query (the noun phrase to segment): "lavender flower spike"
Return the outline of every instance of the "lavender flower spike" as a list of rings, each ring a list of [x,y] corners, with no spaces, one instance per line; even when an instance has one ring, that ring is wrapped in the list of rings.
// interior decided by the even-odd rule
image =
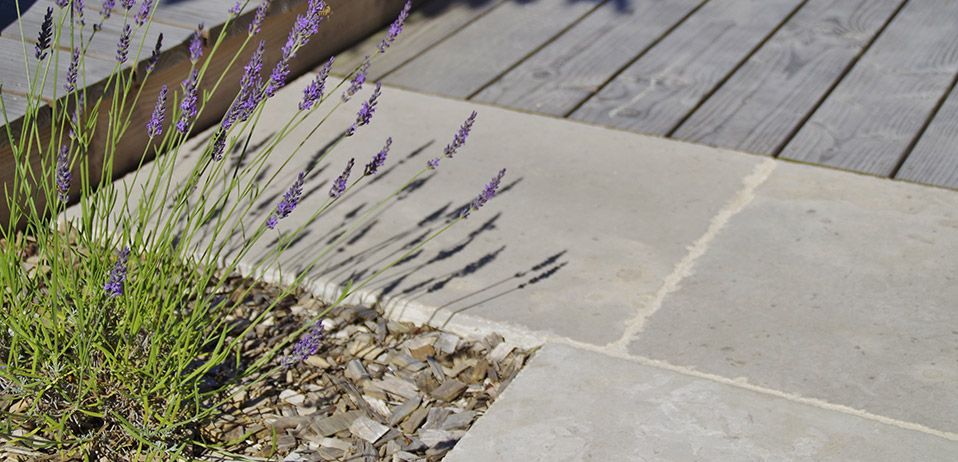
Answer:
[[[274,229],[280,219],[287,217],[297,206],[302,194],[302,190],[305,179],[305,172],[299,172],[297,179],[284,194],[283,199],[278,203],[275,212],[267,219],[266,226],[270,229]]]
[[[135,23],[140,26],[143,26],[149,18],[152,10],[153,4],[153,0],[143,0],[139,11],[134,19]]]
[[[322,20],[326,5],[323,0],[308,0],[306,11],[297,17],[295,22],[282,49],[282,55],[271,74],[270,80],[265,91],[266,97],[272,97],[277,90],[285,86],[289,71],[289,63],[299,49],[307,43],[312,35],[316,33]]]
[[[119,0],[121,1],[121,5],[124,9],[128,10],[132,9],[135,3],[135,0]]]
[[[334,182],[329,193],[330,197],[337,198],[346,190],[349,176],[354,164],[354,159],[351,158],[348,162],[346,167],[342,173]]]
[[[190,59],[192,63],[196,63],[203,54],[203,42],[202,33],[205,25],[201,22],[197,27],[192,36],[189,46]]]
[[[348,101],[351,97],[360,91],[366,80],[368,71],[370,64],[370,60],[369,56],[366,56],[364,62],[357,71],[351,82],[350,86],[343,92],[342,98],[344,102]]]
[[[80,48],[74,48],[69,65],[66,77],[65,88],[66,92],[71,92],[75,90],[78,76],[78,72],[80,53]]]
[[[157,38],[156,44],[148,61],[146,68],[146,72],[149,73],[153,71],[159,59],[160,53],[162,46],[163,35],[164,34],[160,33]]]
[[[374,175],[384,165],[393,139],[390,136],[386,141],[384,146],[371,160],[365,167],[364,176]]]
[[[188,129],[191,119],[196,116],[198,111],[197,106],[197,89],[198,69],[194,69],[189,78],[188,78],[181,83],[184,91],[184,95],[180,103],[180,108],[182,112],[179,120],[176,125],[176,129],[181,133],[185,133]]]
[[[257,8],[254,18],[249,27],[249,34],[250,36],[258,34],[260,32],[262,23],[265,20],[266,14],[272,0],[263,0]]]
[[[411,0],[407,0],[397,19],[392,23],[387,31],[386,37],[382,40],[378,46],[380,53],[383,53],[396,39],[403,29],[404,23],[408,16],[412,5]]]
[[[446,157],[452,158],[459,148],[460,148],[464,145],[472,127],[477,117],[477,112],[474,110],[461,126],[455,135],[453,141],[445,147],[444,152]]]
[[[146,126],[148,137],[153,138],[162,134],[166,108],[166,104],[168,89],[166,85],[163,85],[157,99],[155,107],[152,113],[151,117]]]
[[[115,7],[115,0],[103,0],[101,6],[100,15],[103,20],[107,19],[111,17],[112,11]]]
[[[440,162],[440,158],[437,157],[427,161],[427,166],[429,169],[434,170],[438,169]]]
[[[304,90],[304,95],[303,99],[299,104],[299,110],[308,110],[318,101],[322,98],[325,90],[325,83],[331,70],[332,65],[336,56],[332,56],[323,66],[315,78]]]
[[[72,3],[74,15],[74,21],[81,25],[85,25],[84,11],[85,7],[85,0],[72,0]]]
[[[471,204],[462,211],[461,217],[466,219],[471,211],[479,210],[482,206],[496,195],[502,179],[506,173],[506,169],[501,169],[497,175],[486,185],[481,193],[473,200]]]
[[[230,13],[230,15],[234,17],[239,15],[239,14],[242,10],[243,4],[242,0],[236,0],[236,1],[233,6],[228,9],[228,13]]]
[[[130,43],[130,37],[132,30],[131,26],[127,23],[124,27],[117,45],[116,58],[117,62],[121,64],[126,62],[128,55],[128,51]]]
[[[287,368],[299,362],[305,361],[309,357],[315,354],[319,350],[320,342],[324,335],[324,327],[320,319],[300,339],[294,346],[292,354],[283,359],[283,365]]]
[[[362,106],[358,112],[356,121],[346,132],[346,136],[352,136],[358,127],[369,124],[376,108],[378,98],[381,93],[381,83],[377,83],[374,91],[368,100],[363,102]]]
[[[53,8],[48,6],[41,25],[41,26],[35,46],[35,56],[37,60],[41,60],[45,59],[47,55],[46,51],[50,48],[53,31]]]
[[[55,3],[59,8],[64,8],[68,6],[70,2],[70,0],[56,0]]]
[[[57,159],[56,168],[56,183],[59,200],[65,202],[67,202],[70,185],[72,175],[71,174],[69,162],[69,145],[62,145]]]
[[[127,265],[130,249],[126,246],[118,254],[118,258],[113,268],[110,273],[108,281],[104,285],[104,289],[108,296],[115,297],[122,295],[124,292],[125,281],[127,276]]]

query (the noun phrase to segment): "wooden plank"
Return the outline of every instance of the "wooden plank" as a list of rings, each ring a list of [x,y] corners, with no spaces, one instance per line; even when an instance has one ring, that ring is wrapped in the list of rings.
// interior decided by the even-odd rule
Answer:
[[[24,62],[24,57],[21,42],[0,36],[0,62],[5,63],[0,68],[0,82],[3,82],[4,91],[24,95],[29,94],[30,89]],[[54,48],[43,62],[44,66],[51,62],[41,96],[46,99],[52,101],[57,95],[61,96],[65,93],[64,88],[66,73],[70,58],[70,52]],[[87,84],[92,84],[100,81],[109,76],[114,67],[115,62],[98,59],[94,57],[86,57],[85,62]],[[35,76],[37,72],[37,62],[34,57],[33,46],[28,44],[27,62],[31,76]],[[52,59],[58,59],[57,75],[53,75]]]
[[[374,81],[379,80],[441,41],[454,34],[462,28],[502,2],[504,0],[490,0],[476,5],[454,0],[433,0],[411,13],[399,38],[383,55],[376,56],[369,72],[369,78]],[[361,65],[365,57],[375,51],[386,31],[383,29],[338,55],[335,62],[333,72],[338,75],[346,75]]]
[[[933,119],[907,158],[895,177],[899,179],[938,186],[958,189],[958,88],[953,88],[950,94]]]
[[[25,97],[15,94],[0,91],[0,98],[2,98],[3,108],[3,112],[0,112],[0,126],[5,124],[4,116],[11,123],[21,118],[25,115],[27,107],[27,101]],[[6,132],[0,132],[0,144],[6,143]]]
[[[529,111],[561,116],[565,116],[593,94],[614,75],[701,4],[702,0],[637,0],[624,12],[615,2],[608,2],[560,37],[478,94],[476,100]]]
[[[902,0],[811,0],[786,24],[673,134],[674,138],[765,155],[774,155],[808,116],[832,87],[902,4]]]
[[[801,0],[713,0],[706,4],[675,30],[624,71],[571,115],[573,119],[585,121],[647,133],[666,135],[691,111],[770,34],[801,4]]]
[[[925,0],[908,3],[822,105],[783,150],[781,157],[879,175],[890,176],[909,146],[947,91],[958,69],[958,3],[950,0]]]
[[[234,5],[236,0],[193,0],[189,1],[175,0],[161,0],[153,17],[154,23],[160,23],[192,29],[200,23],[204,23],[208,27],[224,23],[231,14],[227,11]],[[251,0],[244,11],[247,12],[256,7],[259,2]]]
[[[570,2],[566,0],[540,0],[532,2],[505,2],[438,45],[428,50],[386,77],[383,82],[401,87],[455,97],[468,97],[553,38],[578,19],[592,11],[596,4],[589,2]]]

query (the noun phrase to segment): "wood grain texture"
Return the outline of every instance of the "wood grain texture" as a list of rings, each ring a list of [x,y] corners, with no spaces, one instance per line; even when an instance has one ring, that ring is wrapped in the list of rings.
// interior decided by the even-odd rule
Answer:
[[[949,188],[958,188],[958,89],[954,88],[933,119],[907,158],[895,177],[899,179]]]
[[[597,91],[603,84],[698,6],[702,0],[634,0],[624,12],[615,2],[607,2],[581,22],[478,94],[476,100],[535,112],[564,116]]]
[[[18,95],[0,91],[0,98],[2,98],[3,107],[0,113],[0,124],[4,124],[5,120],[11,122],[20,118],[26,114],[27,105],[27,101],[25,97]],[[0,134],[0,138],[5,138],[6,134]]]
[[[947,0],[909,1],[883,33],[781,153],[781,157],[877,175],[889,176],[948,89],[958,69],[958,2]]]
[[[416,9],[407,19],[403,32],[395,43],[385,53],[376,57],[368,75],[370,80],[377,81],[441,41],[454,34],[465,26],[503,1],[504,0],[490,0],[473,5],[456,0],[433,0]],[[334,65],[334,74],[347,75],[360,65],[366,56],[376,52],[377,47],[387,31],[383,29],[338,55]]]
[[[0,36],[0,62],[5,63],[0,68],[0,80],[3,84],[4,92],[26,95],[30,92],[31,80],[36,80],[40,77],[45,83],[40,94],[42,98],[52,101],[55,97],[65,95],[64,87],[67,68],[71,57],[70,52],[56,48],[49,50],[47,58],[42,62],[43,66],[50,66],[43,80],[44,71],[41,67],[39,75],[33,52],[34,48],[32,44],[27,44],[26,67],[21,41]],[[98,82],[109,76],[113,69],[115,62],[88,56],[85,60],[86,76],[88,83]],[[58,60],[56,76],[54,74],[53,60]],[[39,86],[39,80],[32,85]],[[27,66],[29,70],[29,79],[27,73]]]
[[[619,75],[572,114],[570,118],[646,133],[666,135],[692,110],[770,34],[801,4],[801,0],[711,0],[675,30]]]
[[[902,0],[812,0],[799,11],[673,134],[674,138],[765,155],[774,155],[807,117],[865,47],[902,4]]]
[[[589,13],[596,5],[592,2],[570,2],[566,0],[538,0],[530,2],[507,1],[462,29],[456,34],[407,63],[384,79],[384,83],[430,93],[462,98],[470,96],[558,34],[581,17]]]

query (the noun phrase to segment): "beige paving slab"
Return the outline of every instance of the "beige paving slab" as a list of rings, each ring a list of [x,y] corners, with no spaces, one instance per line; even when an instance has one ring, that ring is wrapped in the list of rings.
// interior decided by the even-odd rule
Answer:
[[[369,88],[325,124],[272,185],[259,184],[267,193],[244,221],[250,228],[265,220],[297,173],[315,163],[304,187],[304,198],[294,214],[280,223],[279,231],[291,231],[329,199],[329,186],[351,156],[357,159],[353,179],[389,135],[394,139],[385,173],[337,205],[292,246],[280,263],[261,266],[292,274],[307,267],[339,233],[349,228],[348,217],[361,217],[374,203],[400,186],[429,159],[439,155],[467,114],[477,108],[480,116],[464,149],[417,185],[418,189],[361,227],[310,271],[310,283],[333,285],[360,279],[400,256],[404,248],[439,227],[464,204],[471,200],[500,168],[508,168],[501,195],[480,211],[430,243],[424,252],[390,269],[366,291],[384,295],[389,308],[398,312],[413,307],[459,313],[598,344],[610,343],[622,335],[626,320],[651,299],[689,246],[705,232],[714,216],[743,188],[743,181],[763,160],[696,146],[388,88],[384,89],[372,124],[336,146],[321,163],[315,161],[323,147],[355,119],[354,112]],[[306,80],[293,83],[276,97],[250,145],[261,145],[261,137],[276,131],[296,105]],[[274,150],[278,153],[290,153],[308,128],[302,127]],[[270,254],[262,245],[253,249],[243,260],[248,268]],[[273,243],[279,232],[270,232],[264,244]],[[243,234],[232,235],[236,245],[242,245]],[[178,165],[192,166],[195,156]]]
[[[811,406],[728,385],[565,346],[548,344],[535,356],[505,392],[444,460],[451,462],[520,461],[711,461],[861,461],[865,462],[950,461],[958,451],[958,442]]]
[[[782,163],[756,192],[754,200],[727,223],[678,288],[644,324],[629,351],[730,378],[741,377],[754,384],[920,424],[943,431],[958,432],[958,262],[958,193],[788,163]]]

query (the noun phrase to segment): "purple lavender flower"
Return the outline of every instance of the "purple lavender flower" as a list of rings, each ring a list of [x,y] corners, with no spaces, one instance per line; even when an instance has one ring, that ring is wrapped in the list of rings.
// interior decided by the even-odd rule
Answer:
[[[437,157],[427,161],[427,165],[429,169],[435,170],[437,169],[440,163],[440,158]]]
[[[72,0],[73,12],[73,16],[75,22],[81,25],[85,25],[84,11],[85,7],[85,0]]]
[[[70,2],[70,0],[56,0],[54,3],[60,8],[64,8],[68,6]]]
[[[304,90],[303,100],[299,104],[299,110],[308,110],[318,101],[322,98],[325,88],[325,84],[336,56],[332,56],[323,66],[315,78]]]
[[[237,121],[241,122],[247,120],[260,101],[263,82],[261,74],[263,63],[264,43],[261,39],[257,48],[244,68],[244,73],[241,78],[240,89],[230,109],[227,113],[222,123],[224,128],[228,128]]]
[[[384,165],[393,139],[390,136],[386,141],[384,146],[371,160],[365,167],[364,176],[374,175]]]
[[[334,182],[329,193],[330,197],[337,198],[346,190],[349,176],[354,164],[354,159],[352,158],[348,161],[347,165],[342,173]]]
[[[168,89],[166,85],[163,85],[159,94],[153,111],[151,117],[146,126],[148,137],[153,138],[162,134],[166,108],[166,104]]]
[[[196,63],[203,54],[203,42],[202,33],[205,25],[201,22],[197,27],[192,36],[189,46],[190,59],[192,63]]]
[[[132,9],[135,3],[135,0],[119,0],[121,1],[121,5],[124,9],[128,10]]]
[[[369,124],[376,108],[378,98],[381,93],[381,83],[377,83],[374,91],[368,100],[364,101],[360,109],[357,114],[356,122],[346,130],[346,136],[352,136],[359,127]]]
[[[221,128],[215,133],[214,138],[212,145],[211,156],[214,161],[220,161],[223,157],[223,153],[225,149],[226,141],[226,129]]]
[[[412,5],[411,0],[407,0],[397,19],[392,23],[387,31],[386,37],[382,40],[378,46],[380,53],[383,53],[396,39],[403,29],[404,23],[408,16]]]
[[[485,186],[482,192],[473,200],[471,204],[462,211],[461,216],[463,218],[467,218],[470,212],[478,210],[487,202],[493,198],[496,194],[500,185],[502,179],[506,173],[506,169],[501,169],[497,175],[487,184]]]
[[[180,104],[180,108],[182,112],[179,120],[176,125],[176,129],[181,133],[185,133],[188,129],[191,119],[196,116],[198,111],[197,106],[197,88],[198,70],[194,69],[189,77],[181,83],[184,94]]]
[[[342,98],[344,102],[348,101],[353,96],[360,91],[366,80],[368,71],[370,64],[370,60],[369,56],[366,56],[363,63],[357,71],[352,80],[349,87],[343,92]]]
[[[302,194],[302,189],[305,179],[305,172],[299,172],[297,179],[284,194],[283,199],[278,203],[275,211],[268,219],[266,225],[269,229],[274,229],[280,219],[287,217],[297,206]]]
[[[71,174],[69,162],[69,145],[62,145],[57,159],[56,168],[56,183],[58,195],[61,202],[67,202],[71,179]]]
[[[242,10],[243,4],[241,0],[237,0],[234,4],[228,11],[229,14],[234,17],[239,15],[239,14]]]
[[[143,0],[139,11],[134,20],[136,24],[141,26],[144,25],[149,18],[151,13],[153,4],[153,0]]]
[[[255,35],[259,33],[261,29],[262,24],[265,19],[271,0],[263,0],[257,8],[254,18],[249,27],[249,35]]]
[[[155,46],[148,61],[146,68],[146,72],[149,73],[154,70],[159,58],[162,45],[163,35],[164,34],[160,33],[157,38]]]
[[[69,65],[66,77],[65,89],[68,93],[75,90],[78,76],[78,72],[80,53],[80,48],[74,48]]]
[[[295,22],[282,49],[282,55],[272,72],[265,91],[266,97],[272,97],[276,91],[285,86],[289,72],[289,63],[299,49],[307,43],[312,35],[317,32],[325,10],[326,6],[323,0],[308,0],[306,11],[297,17]]]
[[[129,247],[124,247],[118,254],[117,260],[113,268],[110,273],[108,281],[104,284],[104,289],[108,296],[115,297],[122,295],[124,292],[124,287],[127,274],[127,264],[130,251]]]
[[[324,327],[321,319],[312,326],[308,332],[304,334],[294,346],[292,354],[284,358],[283,363],[284,367],[289,367],[299,362],[305,361],[309,357],[315,354],[318,350],[322,339],[324,335]]]
[[[461,126],[455,135],[453,141],[445,147],[444,152],[446,157],[452,158],[459,148],[460,148],[464,145],[477,116],[477,112],[474,110]]]
[[[47,57],[47,50],[50,47],[53,30],[53,7],[47,7],[46,13],[42,22],[35,47],[35,58],[41,61]]]
[[[115,0],[103,0],[100,11],[101,19],[105,20],[111,17],[112,11],[115,7]]]
[[[128,55],[128,51],[130,43],[130,37],[132,30],[131,26],[129,24],[125,24],[125,25],[117,45],[116,58],[117,62],[121,64],[127,60]]]

